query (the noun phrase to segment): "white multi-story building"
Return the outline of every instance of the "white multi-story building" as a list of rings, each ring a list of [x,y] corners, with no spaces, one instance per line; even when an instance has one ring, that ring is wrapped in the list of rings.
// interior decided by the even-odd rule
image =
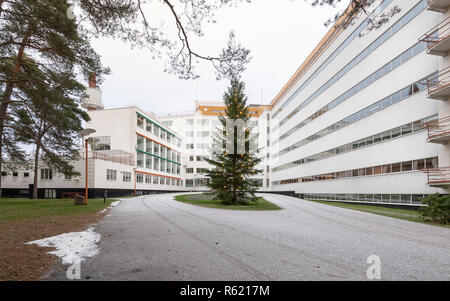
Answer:
[[[272,103],[272,191],[291,190],[310,199],[332,200],[411,205],[420,204],[419,199],[425,194],[439,193],[448,194],[450,185],[450,137],[449,69],[448,49],[450,49],[448,12],[449,0],[385,0],[375,1],[370,10],[370,17],[362,12],[356,18],[350,19],[345,13],[301,66]],[[401,10],[379,28],[370,30],[372,26],[371,19],[375,19],[396,6]],[[432,30],[422,37],[428,29]]]
[[[210,180],[205,174],[211,169],[211,165],[204,160],[205,157],[211,159],[211,150],[213,139],[217,132],[218,127],[221,125],[218,117],[225,112],[225,104],[218,102],[200,102],[196,101],[194,111],[187,113],[176,113],[161,115],[157,117],[162,123],[180,133],[183,137],[183,143],[181,149],[183,156],[185,188],[189,190],[207,190],[206,183]],[[264,160],[256,167],[264,171],[255,178],[258,182],[262,191],[270,191],[270,182],[269,149],[268,144],[270,141],[270,106],[256,105],[249,105],[249,111],[252,116],[251,120],[254,124],[253,129],[258,136],[258,143],[259,153],[256,155]]]
[[[88,156],[87,181],[89,197],[101,196],[106,189],[110,196],[170,191],[179,191],[184,190],[183,186],[181,162],[181,137],[172,130],[164,126],[152,116],[136,107],[128,107],[112,109],[104,109],[102,104],[100,88],[96,86],[95,81],[91,81],[87,93],[90,97],[84,101],[83,105],[88,111],[91,121],[86,124],[86,128],[94,129],[95,133],[83,138],[88,140]],[[81,177],[68,177],[51,169],[44,165],[39,166],[38,183],[38,196],[44,198],[58,198],[75,193],[83,193],[86,186],[86,151],[81,140],[82,159],[73,163],[77,171],[81,173]],[[30,165],[29,170],[20,170],[2,173],[3,195],[31,195],[34,172]]]

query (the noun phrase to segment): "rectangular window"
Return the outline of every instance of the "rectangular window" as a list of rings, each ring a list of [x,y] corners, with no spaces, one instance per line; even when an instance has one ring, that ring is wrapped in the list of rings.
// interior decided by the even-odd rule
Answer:
[[[138,115],[137,118],[137,125],[138,127],[143,129],[144,127],[144,118],[142,116]]]
[[[425,160],[415,160],[413,163],[413,169],[416,170],[421,170],[425,168]]]
[[[150,175],[145,175],[145,183],[147,184],[151,184],[152,178],[152,176]]]
[[[426,159],[426,167],[427,169],[436,168],[438,167],[438,158],[429,158],[431,159]]]
[[[408,162],[403,162],[402,165],[402,172],[412,171],[413,163],[412,161],[406,161]]]
[[[136,173],[136,182],[139,183],[143,183],[143,174],[138,173],[137,175]]]
[[[136,165],[140,167],[144,167],[144,154],[138,151],[137,154],[137,161]]]
[[[117,171],[115,170],[107,169],[106,178],[107,180],[112,181],[116,181],[117,179]]]
[[[146,152],[152,154],[153,152],[153,141],[152,141],[148,139],[146,139]]]
[[[152,123],[150,121],[146,120],[146,131],[150,133],[152,132]]]
[[[30,175],[30,173],[29,172],[25,172],[24,175],[24,177],[29,177]]]
[[[395,163],[397,164],[392,164],[392,171],[390,172],[394,173],[401,172],[401,164],[399,163]]]
[[[194,168],[186,168],[186,173],[189,174],[193,174],[194,172]]]
[[[52,170],[50,169],[41,169],[41,179],[44,180],[51,180],[52,178]]]
[[[131,182],[131,173],[129,172],[123,172],[123,182]]]
[[[44,197],[47,199],[55,199],[56,197],[56,190],[54,189],[45,189],[44,192]]]
[[[139,135],[137,135],[137,144],[136,148],[140,150],[145,150],[145,138]]]
[[[151,155],[146,154],[145,157],[145,167],[148,169],[152,169],[152,165],[153,159]]]

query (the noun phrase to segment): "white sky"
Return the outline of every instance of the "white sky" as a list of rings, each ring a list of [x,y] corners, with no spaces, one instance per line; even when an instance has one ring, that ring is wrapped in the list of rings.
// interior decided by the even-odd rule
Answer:
[[[328,7],[311,7],[308,2],[301,0],[253,0],[251,4],[243,3],[236,7],[224,8],[216,13],[217,24],[206,24],[204,28],[205,36],[192,42],[197,51],[205,55],[217,55],[227,41],[229,31],[234,29],[237,41],[250,50],[253,58],[243,76],[249,103],[256,104],[269,104],[329,29],[322,24],[339,10]],[[197,80],[180,80],[177,76],[164,73],[164,60],[153,60],[150,52],[145,49],[132,49],[126,43],[109,39],[100,39],[93,42],[94,47],[101,56],[104,64],[112,69],[112,74],[106,77],[102,85],[103,99],[106,108],[136,105],[146,111],[152,111],[156,113],[181,112],[192,112],[196,98],[201,101],[221,101],[223,94],[229,83],[226,79],[217,82],[213,67],[207,62],[197,68],[201,77]],[[168,30],[173,30],[173,20],[168,14],[160,14],[161,18]],[[338,9],[344,9],[349,1],[345,1]]]

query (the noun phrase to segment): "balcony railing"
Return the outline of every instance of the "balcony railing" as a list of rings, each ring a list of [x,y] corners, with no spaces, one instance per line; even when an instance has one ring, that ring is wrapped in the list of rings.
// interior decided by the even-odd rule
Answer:
[[[447,100],[448,96],[450,96],[450,66],[440,71],[439,71],[437,75],[426,79],[426,83],[428,90],[428,98],[436,99],[441,100]]]
[[[448,8],[450,5],[450,0],[429,0],[428,3],[428,9],[433,11],[442,12],[446,12]]]
[[[89,159],[98,160],[108,161],[112,162],[131,166],[135,166],[135,159],[133,154],[124,151],[118,150],[112,150],[108,151],[89,151],[88,153],[88,157]],[[81,158],[85,158],[85,153],[83,150]]]
[[[426,169],[423,171],[427,173],[428,185],[433,186],[449,186],[450,184],[450,167],[441,167],[443,168]]]
[[[443,143],[447,143],[450,139],[450,116],[448,116],[428,123],[426,125],[428,132],[428,141],[430,142]]]
[[[420,41],[427,43],[428,53],[442,56],[446,56],[450,48],[450,17],[449,16],[429,31],[419,38]]]

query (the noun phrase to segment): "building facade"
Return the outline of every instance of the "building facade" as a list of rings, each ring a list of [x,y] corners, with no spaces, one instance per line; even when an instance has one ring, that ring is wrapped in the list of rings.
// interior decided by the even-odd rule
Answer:
[[[195,191],[203,191],[208,189],[206,185],[210,180],[206,175],[211,168],[211,165],[205,161],[205,158],[211,159],[211,149],[214,137],[217,133],[218,128],[221,124],[218,117],[225,113],[225,107],[223,103],[217,102],[200,102],[196,101],[193,113],[176,113],[161,115],[157,117],[162,123],[180,133],[183,137],[183,143],[181,147],[183,156],[185,189]],[[249,110],[251,116],[251,122],[255,125],[252,129],[255,135],[259,135],[257,139],[259,151],[258,157],[263,159],[257,168],[265,171],[254,179],[258,182],[261,191],[270,191],[270,167],[268,163],[270,160],[269,153],[270,133],[270,121],[271,107],[260,105],[250,105]]]
[[[272,190],[292,190],[308,199],[332,200],[389,204],[418,205],[425,194],[440,193],[445,194],[449,193],[450,175],[449,121],[448,78],[445,74],[448,69],[448,1],[408,0],[375,1],[370,10],[370,17],[362,13],[351,20],[345,13],[298,70],[272,103],[272,132],[275,138],[272,142]],[[379,17],[396,6],[401,10],[379,28],[370,30],[372,23],[370,19]],[[423,38],[424,29],[432,30]]]

